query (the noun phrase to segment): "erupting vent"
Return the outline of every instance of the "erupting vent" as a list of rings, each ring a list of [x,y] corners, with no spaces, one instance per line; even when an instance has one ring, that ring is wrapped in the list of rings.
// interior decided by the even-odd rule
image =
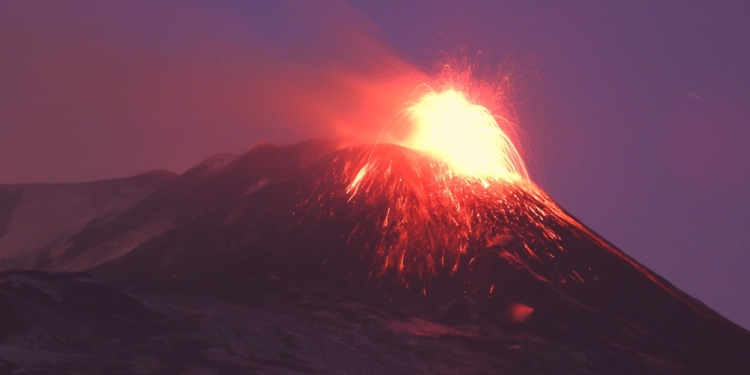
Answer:
[[[413,127],[413,132],[402,145],[417,150],[422,151],[448,164],[453,172],[463,177],[484,180],[498,180],[515,181],[521,179],[528,180],[528,175],[522,158],[516,147],[505,131],[511,125],[505,118],[493,115],[486,107],[469,102],[464,93],[451,89],[440,92],[430,92],[408,108],[407,113]]]

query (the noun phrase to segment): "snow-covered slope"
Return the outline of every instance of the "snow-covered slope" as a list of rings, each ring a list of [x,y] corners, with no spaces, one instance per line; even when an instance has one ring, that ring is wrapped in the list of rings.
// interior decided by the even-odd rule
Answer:
[[[172,172],[157,170],[126,178],[82,183],[60,184],[24,184],[0,185],[0,270],[15,269],[31,269],[38,268],[47,262],[47,249],[58,244],[64,243],[68,238],[84,229],[118,216],[175,177]]]
[[[151,239],[159,237],[186,222],[223,207],[230,206],[240,198],[270,183],[286,179],[322,156],[335,150],[335,143],[327,140],[313,140],[295,145],[279,147],[266,143],[262,143],[243,155],[218,155],[210,158],[171,180],[155,192],[107,222],[89,226],[65,242],[59,242],[48,248],[49,259],[48,263],[38,264],[39,268],[64,271],[77,271],[86,269],[121,256]]]

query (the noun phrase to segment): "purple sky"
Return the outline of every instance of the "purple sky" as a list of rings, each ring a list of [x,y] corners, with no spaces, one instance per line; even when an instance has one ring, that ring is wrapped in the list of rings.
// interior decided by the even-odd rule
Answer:
[[[425,73],[433,72],[444,51],[483,52],[488,63],[513,67],[512,74],[519,86],[515,106],[533,154],[532,174],[537,182],[568,211],[633,257],[740,325],[750,326],[750,123],[750,2],[740,1],[601,2],[395,1],[391,2],[358,0],[345,4],[258,2],[161,2],[157,5],[135,2],[50,3],[13,1],[0,3],[0,166],[0,183],[78,181],[121,176],[159,167],[179,172],[214,153],[244,151],[261,139],[284,144],[316,136],[371,135]]]

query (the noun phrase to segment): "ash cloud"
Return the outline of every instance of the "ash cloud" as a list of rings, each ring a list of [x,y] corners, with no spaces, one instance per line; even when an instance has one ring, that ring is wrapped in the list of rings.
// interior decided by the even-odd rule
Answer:
[[[317,137],[343,138],[353,142],[371,142],[416,86],[425,81],[421,73],[380,40],[376,28],[345,3],[306,4],[279,2],[260,4],[249,2],[210,4],[187,2],[146,3],[74,2],[7,2],[0,5],[0,47],[4,52],[0,70],[0,183],[27,182],[66,182],[115,177],[160,167],[179,172],[218,152],[243,152],[260,139],[282,144]]]

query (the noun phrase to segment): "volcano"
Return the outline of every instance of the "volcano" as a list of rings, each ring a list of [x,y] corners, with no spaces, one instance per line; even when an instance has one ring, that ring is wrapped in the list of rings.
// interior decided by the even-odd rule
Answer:
[[[91,224],[49,248],[45,262],[27,263],[27,270],[7,270],[0,274],[0,368],[7,372],[25,369],[34,373],[277,373],[450,374],[750,374],[750,334],[669,283],[587,228],[530,182],[507,179],[467,179],[457,177],[445,163],[421,151],[389,144],[340,148],[332,141],[314,140],[291,146],[259,145],[243,155],[219,155],[164,183],[149,195],[113,217]]]

